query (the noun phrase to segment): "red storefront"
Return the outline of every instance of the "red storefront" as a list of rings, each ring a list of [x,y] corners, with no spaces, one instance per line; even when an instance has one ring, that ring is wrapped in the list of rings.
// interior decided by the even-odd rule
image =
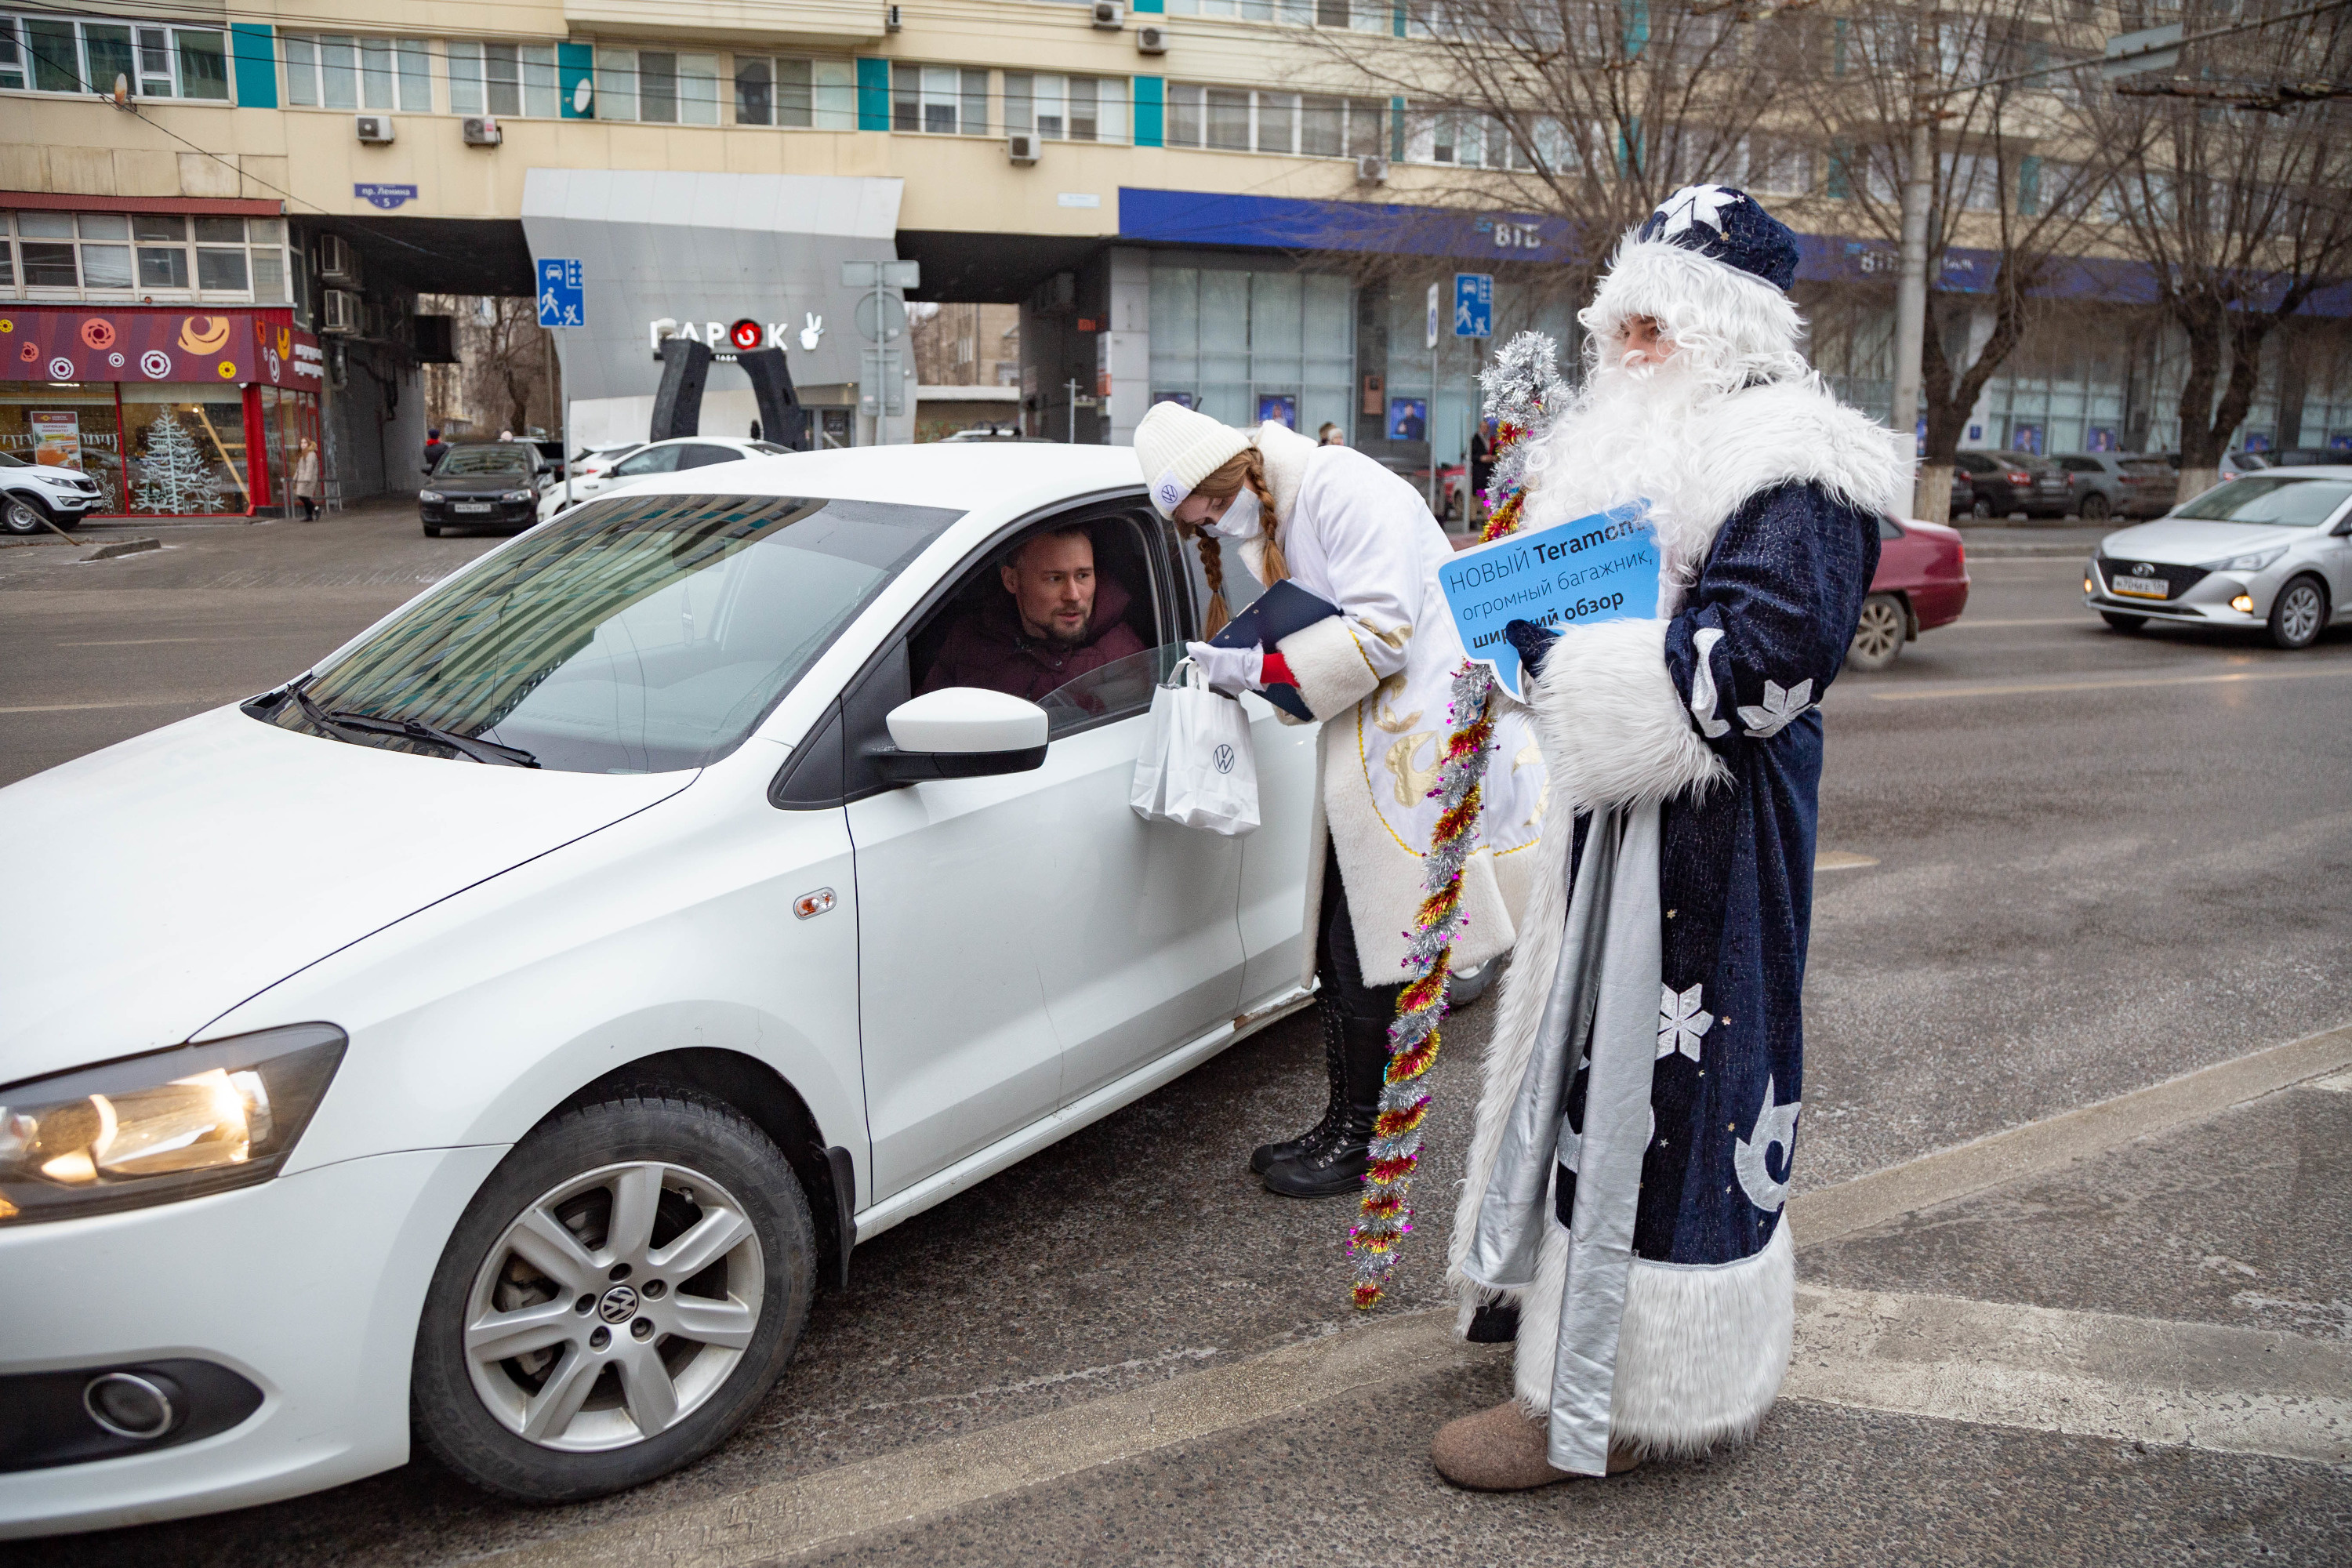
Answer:
[[[147,516],[246,515],[285,507],[301,440],[319,441],[319,403],[324,365],[316,337],[294,326],[290,310],[137,306],[54,306],[0,303],[0,447],[30,461],[62,464],[89,473],[111,492],[114,513]]]

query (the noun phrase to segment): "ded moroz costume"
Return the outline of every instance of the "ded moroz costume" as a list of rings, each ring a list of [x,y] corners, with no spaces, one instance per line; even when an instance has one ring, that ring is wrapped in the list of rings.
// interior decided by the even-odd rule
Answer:
[[[1809,925],[1822,729],[1817,703],[1839,668],[1877,561],[1877,517],[1906,492],[1907,468],[1884,428],[1834,402],[1800,356],[1793,237],[1742,192],[1706,184],[1680,190],[1621,245],[1582,321],[1590,334],[1587,386],[1528,456],[1528,529],[1646,500],[1663,558],[1657,618],[1511,631],[1531,672],[1527,697],[1555,790],[1575,814],[1545,837],[1494,1033],[1449,1261],[1464,1331],[1477,1339],[1516,1338],[1515,1401],[1446,1426],[1432,1450],[1440,1469],[1460,1484],[1499,1490],[1624,1468],[1643,1456],[1695,1453],[1751,1434],[1776,1396],[1790,1348],[1794,1269],[1785,1205],[1802,1085],[1800,1000]],[[1639,321],[1672,350],[1662,361],[1628,353],[1628,325]]]

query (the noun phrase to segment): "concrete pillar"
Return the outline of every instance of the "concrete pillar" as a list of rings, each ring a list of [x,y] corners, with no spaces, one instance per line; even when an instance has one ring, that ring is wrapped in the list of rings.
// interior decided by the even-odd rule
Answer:
[[[1135,429],[1150,404],[1150,252],[1136,247],[1119,247],[1109,251],[1108,318],[1097,349],[1099,364],[1108,372],[1108,404],[1109,445],[1131,447]]]

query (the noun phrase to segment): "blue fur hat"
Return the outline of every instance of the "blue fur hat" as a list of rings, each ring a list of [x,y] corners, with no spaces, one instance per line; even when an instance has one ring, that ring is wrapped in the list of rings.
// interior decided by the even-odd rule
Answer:
[[[1793,284],[1800,258],[1794,234],[1745,193],[1725,185],[1694,184],[1674,193],[1646,220],[1635,237],[1637,241],[1661,240],[1706,257],[1765,281],[1783,292]]]

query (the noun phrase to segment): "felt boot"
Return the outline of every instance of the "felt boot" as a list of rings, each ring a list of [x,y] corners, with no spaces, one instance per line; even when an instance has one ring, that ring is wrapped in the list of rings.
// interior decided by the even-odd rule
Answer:
[[[1297,1158],[1333,1138],[1344,1118],[1347,1102],[1343,1059],[1343,1025],[1337,1004],[1327,994],[1318,998],[1317,1009],[1322,1030],[1328,1097],[1321,1120],[1305,1133],[1288,1141],[1260,1145],[1252,1152],[1250,1170],[1261,1175],[1274,1164]]]
[[[1328,1197],[1359,1192],[1369,1162],[1369,1147],[1389,1059],[1386,1026],[1347,1018],[1339,1027],[1344,1101],[1337,1126],[1329,1136],[1291,1158],[1270,1164],[1263,1173],[1265,1188],[1279,1194],[1303,1198]]]
[[[1549,1420],[1530,1420],[1514,1401],[1507,1401],[1486,1411],[1448,1423],[1438,1433],[1430,1450],[1433,1465],[1447,1480],[1468,1489],[1500,1491],[1528,1489],[1573,1479],[1573,1473],[1553,1468],[1547,1458]],[[1630,1451],[1612,1447],[1606,1472],[1612,1476],[1635,1468],[1640,1458]]]

